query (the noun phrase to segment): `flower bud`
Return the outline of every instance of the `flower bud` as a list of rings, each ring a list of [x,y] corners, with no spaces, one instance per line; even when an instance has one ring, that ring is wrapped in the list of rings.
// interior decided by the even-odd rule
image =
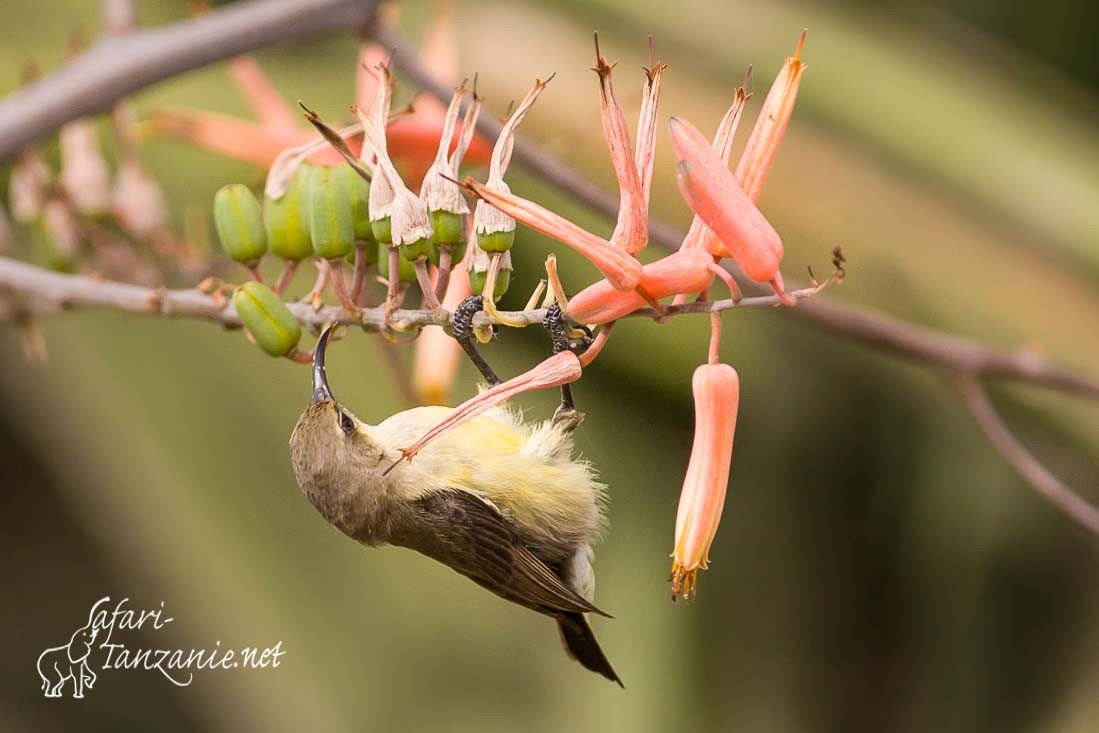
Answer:
[[[323,259],[333,259],[345,257],[352,250],[355,237],[354,219],[350,202],[345,193],[334,181],[333,169],[324,166],[315,172],[309,186],[310,234],[316,254]]]
[[[692,382],[695,410],[695,431],[690,460],[683,486],[677,515],[671,579],[673,598],[681,595],[688,601],[694,597],[698,569],[707,569],[709,550],[721,519],[727,489],[739,400],[739,378],[735,370],[726,364],[710,363],[696,368]]]
[[[780,277],[779,267],[783,254],[783,244],[778,234],[754,204],[710,144],[694,126],[683,120],[673,117],[670,124],[673,143],[680,161],[677,171],[677,178],[682,195],[692,209],[717,236],[711,255],[734,258],[747,276],[758,282],[771,282]]]
[[[300,325],[283,301],[266,286],[256,281],[250,281],[238,288],[233,295],[233,304],[242,323],[259,347],[268,354],[275,357],[286,356],[299,342],[301,334]]]
[[[242,184],[230,184],[219,189],[214,198],[214,215],[216,228],[223,247],[232,260],[252,267],[256,265],[267,249],[267,238],[260,206],[251,190]]]
[[[309,232],[308,185],[315,167],[304,163],[295,173],[282,197],[275,198],[269,195],[265,196],[263,215],[270,248],[272,253],[285,260],[299,261],[313,255],[313,248]]]

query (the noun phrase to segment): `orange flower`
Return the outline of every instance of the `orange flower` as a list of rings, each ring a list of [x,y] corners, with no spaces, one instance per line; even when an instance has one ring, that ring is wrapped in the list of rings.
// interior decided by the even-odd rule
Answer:
[[[656,300],[680,293],[698,293],[710,287],[715,276],[713,258],[706,252],[699,249],[683,249],[642,267],[639,281],[642,288]],[[622,317],[646,305],[646,301],[637,290],[624,291],[616,289],[607,279],[599,281],[579,292],[569,300],[566,313],[574,321],[590,325],[605,324]]]
[[[794,305],[797,301],[785,293],[779,268],[783,254],[783,244],[778,234],[747,195],[719,156],[698,130],[688,122],[672,116],[670,123],[673,144],[680,162],[676,172],[681,193],[691,208],[714,233],[722,246],[711,250],[711,255],[734,258],[747,276],[755,281],[769,283],[787,305]]]
[[[751,201],[758,202],[764,181],[791,118],[797,95],[801,76],[807,66],[800,59],[807,32],[803,30],[793,57],[787,57],[784,65],[772,86],[760,112],[736,171],[736,177]]]
[[[660,84],[665,65],[652,60],[652,48],[650,42],[650,67],[645,69],[646,78],[637,132],[638,147],[635,156],[623,110],[615,96],[611,79],[613,67],[599,52],[598,37],[596,33],[596,65],[592,68],[599,76],[600,87],[602,128],[607,141],[620,192],[620,202],[618,219],[610,241],[630,254],[637,254],[648,242],[648,202],[653,164],[655,156],[656,128]]]
[[[235,83],[257,118],[258,123],[208,111],[171,108],[155,110],[146,128],[149,134],[178,139],[224,156],[268,167],[287,149],[300,147],[318,139],[316,132],[303,126],[297,110],[283,99],[252,57],[242,56],[230,61],[230,70]],[[387,153],[407,166],[410,180],[420,181],[434,158],[445,123],[445,106],[429,96],[422,94],[415,99],[412,113],[395,118],[387,127]],[[377,82],[374,72],[378,64],[388,58],[388,53],[375,43],[362,43],[357,70],[356,97],[358,106],[365,111],[369,110]],[[487,161],[490,145],[482,136],[474,136],[465,157],[470,163],[481,164]],[[311,150],[309,160],[316,164],[339,165],[343,158],[326,143]],[[347,141],[353,152],[358,154],[361,143],[356,139]],[[340,131],[347,135],[359,133],[357,129]],[[444,64],[432,61],[431,68],[441,68]]]
[[[671,577],[673,598],[680,596],[689,601],[695,594],[698,570],[707,568],[709,551],[721,518],[729,477],[739,399],[739,378],[735,370],[726,364],[709,363],[696,368],[692,382],[696,417],[695,432],[690,460],[681,494],[677,516]]]

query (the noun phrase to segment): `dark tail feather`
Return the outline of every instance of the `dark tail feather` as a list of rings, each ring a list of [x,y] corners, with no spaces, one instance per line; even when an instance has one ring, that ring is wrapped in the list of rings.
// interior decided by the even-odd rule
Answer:
[[[581,613],[569,613],[557,618],[559,629],[566,653],[586,668],[603,676],[624,688],[624,685],[605,656],[586,618]]]

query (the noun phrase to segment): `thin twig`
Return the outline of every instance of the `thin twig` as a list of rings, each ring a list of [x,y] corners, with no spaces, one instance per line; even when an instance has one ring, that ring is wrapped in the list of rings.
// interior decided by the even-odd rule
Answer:
[[[206,320],[233,327],[240,326],[241,322],[231,304],[197,289],[160,289],[107,280],[91,276],[59,273],[0,255],[0,321],[59,313],[76,308],[97,307],[142,314]],[[286,303],[288,307],[302,325],[316,329],[335,323],[360,326],[367,331],[410,331],[430,325],[450,327],[450,313],[444,309],[392,310],[387,326],[384,306],[359,308],[353,313],[340,306],[326,306],[316,310],[310,303]],[[752,307],[775,307],[779,301],[774,295],[706,303],[694,303],[668,308],[665,317]],[[541,325],[546,309],[534,309],[523,311],[506,311],[501,313],[517,325]],[[657,318],[659,314],[644,307],[625,317]],[[808,288],[791,293],[798,299],[807,299],[818,292],[820,288]],[[487,316],[479,313],[473,322],[477,326],[489,326],[493,321]]]
[[[178,74],[247,52],[285,42],[304,40],[335,32],[349,32],[363,27],[374,17],[378,0],[253,0],[233,4],[169,26],[110,35],[60,69],[0,100],[0,161],[6,161],[25,146],[51,134],[68,121],[109,109],[116,100]]]
[[[1093,533],[1099,536],[1099,509],[1089,503],[1054,475],[1019,442],[997,413],[979,379],[970,374],[960,374],[958,385],[967,407],[976,419],[982,430],[1005,461],[1044,498],[1073,520]]]

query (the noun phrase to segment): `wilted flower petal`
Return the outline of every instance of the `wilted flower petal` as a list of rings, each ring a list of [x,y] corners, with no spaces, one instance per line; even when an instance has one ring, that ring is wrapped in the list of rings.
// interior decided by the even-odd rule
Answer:
[[[620,194],[619,217],[610,241],[633,255],[644,247],[648,238],[647,203],[634,159],[634,153],[624,113],[614,93],[612,81],[612,65],[599,53],[598,38],[596,34],[596,65],[592,68],[599,75],[602,125],[617,179]],[[655,143],[655,134],[649,139]]]

